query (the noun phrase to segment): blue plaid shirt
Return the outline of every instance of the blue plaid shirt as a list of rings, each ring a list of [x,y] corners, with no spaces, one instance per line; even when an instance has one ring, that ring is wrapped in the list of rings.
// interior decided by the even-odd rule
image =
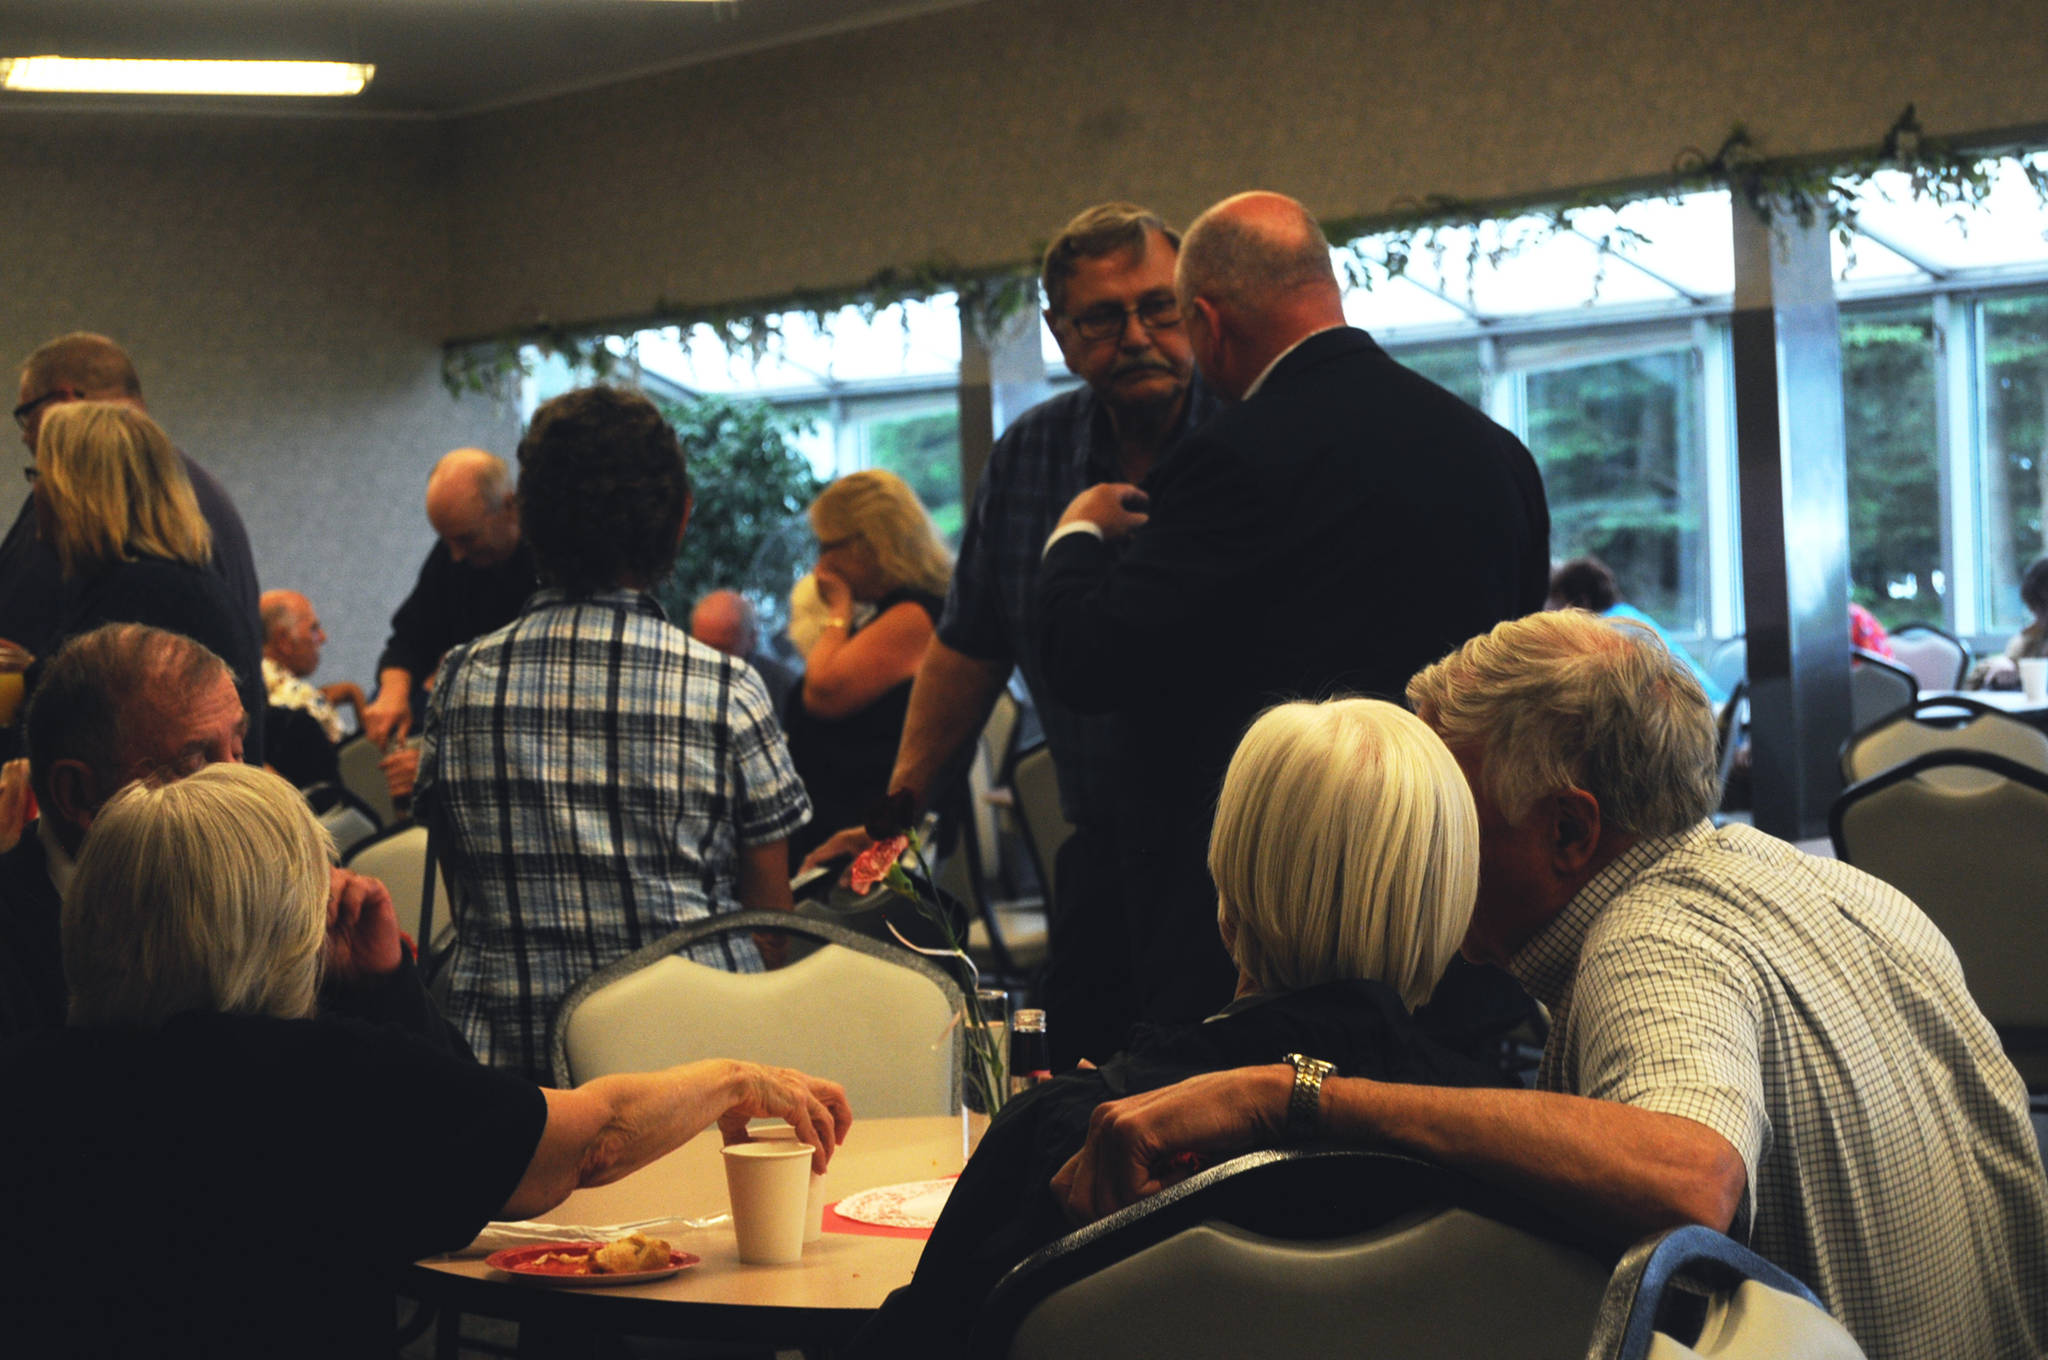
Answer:
[[[1047,537],[1072,499],[1092,484],[1122,480],[1117,442],[1106,407],[1085,385],[1035,406],[1012,423],[997,442],[976,490],[937,635],[948,647],[978,660],[1017,664],[1022,669],[1057,769],[1063,810],[1071,823],[1105,825],[1114,818],[1119,802],[1120,728],[1114,715],[1081,715],[1052,699],[1040,673],[1034,580]],[[1169,450],[1222,406],[1196,376]]]
[[[808,819],[809,805],[761,682],[746,665],[692,639],[669,622],[654,599],[630,589],[571,599],[559,590],[542,590],[513,623],[448,653],[425,718],[416,800],[435,830],[451,881],[459,882],[458,943],[450,963],[449,1015],[484,1062],[548,1082],[548,1029],[560,999],[588,974],[691,920],[736,909],[739,848],[783,839]],[[731,971],[760,971],[753,943],[742,936],[700,946],[691,953],[700,962]]]

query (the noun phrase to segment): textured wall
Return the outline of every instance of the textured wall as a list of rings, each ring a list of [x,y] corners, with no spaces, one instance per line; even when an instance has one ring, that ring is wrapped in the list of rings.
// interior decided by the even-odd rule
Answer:
[[[456,332],[471,335],[535,321],[645,316],[659,299],[699,303],[860,281],[881,267],[944,254],[975,264],[1018,258],[1080,205],[1114,195],[1146,200],[1182,220],[1223,194],[1256,185],[1291,191],[1323,215],[1367,214],[1431,192],[1483,200],[1660,175],[1684,146],[1714,147],[1739,119],[1774,153],[1871,145],[1910,99],[1933,134],[2048,124],[2048,26],[2038,5],[1999,0],[1718,0],[1584,0],[1123,0],[999,0],[464,120],[455,125]]]
[[[0,158],[8,179],[0,227],[0,356],[10,367],[44,338],[73,329],[105,330],[136,356],[151,410],[181,445],[222,478],[243,511],[263,583],[306,590],[333,637],[320,677],[368,679],[392,609],[432,540],[420,506],[427,466],[445,449],[473,441],[509,454],[516,428],[483,401],[454,401],[439,384],[440,344],[448,332],[449,257],[442,129],[429,123],[11,114],[0,118]],[[9,488],[0,504],[10,516],[16,503]]]

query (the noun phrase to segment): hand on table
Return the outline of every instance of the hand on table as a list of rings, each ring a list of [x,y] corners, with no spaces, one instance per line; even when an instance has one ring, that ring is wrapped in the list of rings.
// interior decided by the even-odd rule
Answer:
[[[853,1120],[845,1092],[837,1083],[815,1078],[795,1070],[734,1061],[740,1091],[718,1122],[725,1144],[747,1141],[746,1124],[752,1118],[780,1118],[795,1128],[798,1139],[814,1147],[813,1172],[823,1174],[836,1147],[844,1140]]]
[[[402,938],[389,892],[380,881],[336,866],[331,869],[325,948],[326,971],[330,977],[343,982],[352,983],[390,975],[402,963]]]
[[[799,870],[806,870],[839,857],[857,856],[875,843],[863,827],[850,827],[838,831],[807,854],[799,866]]]
[[[1055,528],[1082,521],[1094,524],[1106,540],[1113,541],[1124,537],[1149,520],[1144,508],[1149,502],[1149,496],[1135,485],[1126,483],[1100,483],[1085,489],[1069,503]]]
[[[1071,1220],[1082,1225],[1158,1192],[1200,1169],[1250,1148],[1275,1141],[1294,1076],[1290,1066],[1239,1069],[1202,1075],[1172,1086],[1097,1106],[1092,1116],[1085,1145],[1055,1174],[1050,1187]]]

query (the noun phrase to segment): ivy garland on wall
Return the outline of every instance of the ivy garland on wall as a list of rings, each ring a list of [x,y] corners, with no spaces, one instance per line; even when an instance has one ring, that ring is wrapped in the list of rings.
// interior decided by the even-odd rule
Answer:
[[[1847,162],[1815,157],[1774,159],[1738,124],[1712,154],[1690,147],[1674,158],[1671,177],[1661,188],[1598,191],[1516,214],[1441,196],[1395,204],[1393,214],[1330,220],[1322,224],[1343,255],[1342,266],[1351,285],[1369,289],[1400,276],[1418,256],[1431,260],[1441,278],[1462,261],[1468,293],[1480,272],[1559,235],[1578,235],[1595,245],[1600,263],[1592,286],[1596,299],[1609,258],[1648,241],[1641,233],[1618,222],[1612,210],[1634,201],[1726,189],[1768,223],[1787,216],[1805,228],[1821,222],[1852,250],[1863,190],[1881,172],[1902,172],[1911,198],[1965,211],[1979,206],[1992,189],[2006,152],[1959,152],[1947,141],[1925,135],[1909,103],[1874,152]],[[956,292],[962,313],[984,336],[994,335],[1012,316],[1040,304],[1034,252],[1032,262],[969,271],[944,258],[883,270],[858,286],[786,294],[763,302],[689,307],[658,300],[647,318],[634,323],[565,327],[544,323],[446,348],[442,373],[449,392],[505,394],[533,351],[562,358],[599,381],[629,373],[637,366],[630,333],[644,327],[709,327],[733,356],[760,357],[778,342],[783,317],[794,313],[826,333],[838,311],[852,306],[867,321],[891,305]],[[2044,206],[2048,206],[2048,161],[2023,157],[2018,163]]]

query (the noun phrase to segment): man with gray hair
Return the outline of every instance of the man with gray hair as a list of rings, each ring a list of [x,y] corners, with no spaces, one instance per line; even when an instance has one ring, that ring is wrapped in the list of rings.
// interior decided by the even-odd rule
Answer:
[[[1138,986],[1147,1019],[1195,1021],[1228,1002],[1234,973],[1216,938],[1206,851],[1216,792],[1238,740],[1257,713],[1280,700],[1345,692],[1394,697],[1414,670],[1476,632],[1543,606],[1548,584],[1548,515],[1539,474],[1527,449],[1477,410],[1390,359],[1365,332],[1348,326],[1326,239],[1303,205],[1274,193],[1227,198],[1191,225],[1177,264],[1177,302],[1203,379],[1235,405],[1212,420],[1144,487],[1104,483],[1075,496],[1046,545],[1036,587],[1042,673],[1054,697],[1081,712],[1118,714],[1127,729],[1135,782],[1122,816],[1127,899],[1145,906]]]
[[[39,817],[0,860],[0,1036],[64,1025],[68,998],[59,945],[59,911],[85,838],[102,807],[119,789],[136,780],[168,781],[181,778],[211,763],[242,760],[248,721],[230,669],[216,654],[186,636],[139,624],[109,624],[70,640],[48,661],[23,721]],[[322,995],[323,1012],[400,1025],[447,1053],[467,1052],[433,1009],[407,957],[374,984]],[[332,871],[329,910],[336,922],[353,922],[390,897],[381,883],[338,868]]]
[[[438,460],[427,482],[424,510],[438,540],[422,566],[414,588],[392,617],[390,637],[378,661],[378,688],[374,700],[360,710],[363,730],[370,740],[384,747],[406,734],[424,710],[425,687],[447,650],[511,622],[539,583],[533,556],[523,539],[512,477],[505,461],[484,449],[458,448]]]
[[[1172,280],[1181,238],[1157,213],[1129,202],[1105,202],[1080,211],[1053,239],[1043,257],[1044,319],[1081,386],[1023,412],[999,438],[975,491],[944,612],[915,681],[890,787],[929,801],[974,742],[1013,669],[1022,670],[1057,770],[1061,810],[1075,831],[1059,851],[1048,915],[1048,963],[1042,986],[1057,1066],[1117,1052],[1135,1015],[1130,986],[1133,948],[1121,882],[1118,823],[1138,793],[1117,719],[1075,711],[1049,690],[1039,664],[1039,621],[1032,591],[1045,538],[1075,494],[1097,484],[1131,487],[1172,465],[1179,443],[1218,409],[1217,400],[1196,374]],[[810,863],[866,844],[858,829],[830,839],[809,856]]]
[[[1463,950],[1504,964],[1553,1010],[1536,1091],[1457,1091],[1343,1079],[1306,1083],[1314,1136],[1386,1144],[1515,1187],[1622,1243],[1687,1222],[1734,1234],[1812,1287],[1872,1358],[2038,1356],[2048,1349],[2048,1193],[2022,1081],[1968,994],[1954,953],[1931,922],[1899,892],[1846,864],[1808,856],[1749,827],[1709,822],[1717,796],[1713,713],[1695,679],[1649,630],[1564,610],[1503,624],[1413,678],[1407,695],[1456,756],[1476,797],[1480,836],[1480,889]],[[1302,1078],[1288,1065],[1199,1080],[1116,1108],[1056,1182],[1073,1209],[1092,1217],[1157,1188],[1155,1165],[1183,1150],[1215,1158],[1271,1137]]]

